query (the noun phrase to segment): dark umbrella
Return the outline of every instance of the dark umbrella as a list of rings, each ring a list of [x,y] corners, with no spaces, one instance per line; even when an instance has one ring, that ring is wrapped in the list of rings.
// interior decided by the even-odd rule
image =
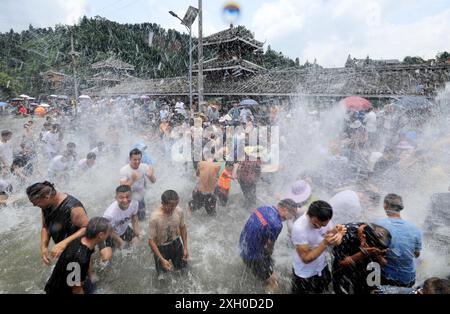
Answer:
[[[410,111],[418,110],[423,109],[427,109],[433,106],[433,105],[426,97],[422,96],[406,96],[399,99],[394,103],[394,107],[396,107],[403,110]]]
[[[351,96],[345,98],[341,101],[345,106],[347,110],[352,111],[359,111],[366,110],[372,108],[372,104],[366,99],[361,97],[355,96]]]
[[[59,94],[58,99],[67,100],[69,99],[69,97],[65,95],[60,95]]]
[[[21,98],[14,98],[9,101],[23,101],[23,99]]]

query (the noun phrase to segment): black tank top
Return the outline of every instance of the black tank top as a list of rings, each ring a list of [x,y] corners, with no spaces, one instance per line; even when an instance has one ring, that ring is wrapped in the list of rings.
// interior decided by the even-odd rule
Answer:
[[[67,196],[60,205],[56,208],[48,208],[43,210],[44,216],[44,220],[45,226],[50,236],[53,240],[55,244],[61,241],[75,233],[81,228],[73,225],[71,219],[71,210],[76,207],[82,207],[86,213],[84,207],[80,201],[71,195],[67,195]]]

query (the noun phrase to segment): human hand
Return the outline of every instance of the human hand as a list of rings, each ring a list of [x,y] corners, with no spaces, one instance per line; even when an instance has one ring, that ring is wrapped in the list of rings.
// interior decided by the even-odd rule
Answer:
[[[59,257],[62,253],[65,250],[66,246],[64,243],[60,242],[54,246],[53,247],[51,251],[51,257],[55,259],[59,258]]]
[[[172,262],[163,258],[159,261],[161,261],[161,264],[164,270],[165,269],[167,271],[171,271],[173,267],[172,263],[170,263]]]
[[[382,256],[386,254],[387,253],[387,249],[383,250],[380,249],[375,247],[367,247],[369,248],[365,248],[365,252],[369,255],[374,256]]]
[[[41,257],[44,263],[48,266],[50,265],[50,262],[48,254],[48,249],[46,246],[45,248],[41,248]]]
[[[183,255],[182,259],[186,261],[188,260],[189,256],[189,254],[187,248],[184,248]]]

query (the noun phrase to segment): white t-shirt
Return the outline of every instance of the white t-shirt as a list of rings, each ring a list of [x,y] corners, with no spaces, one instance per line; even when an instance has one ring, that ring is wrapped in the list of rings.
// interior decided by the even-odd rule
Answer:
[[[175,105],[175,111],[178,113],[182,113],[184,110],[184,103],[182,102],[177,102]]]
[[[376,132],[377,128],[377,117],[375,112],[372,111],[365,115],[366,130],[371,133]]]
[[[85,158],[79,161],[77,165],[77,170],[82,173],[84,173],[90,170],[93,167],[90,167],[87,163],[87,159]]]
[[[131,223],[131,219],[133,215],[137,215],[138,209],[138,203],[136,200],[132,200],[129,206],[126,210],[122,210],[119,206],[117,201],[115,201],[108,207],[103,216],[109,220],[115,233],[119,236],[123,235],[130,224]]]
[[[292,241],[294,245],[308,245],[310,249],[316,248],[322,242],[327,231],[333,229],[333,223],[330,221],[327,226],[318,229],[314,228],[310,222],[309,217],[305,214],[304,214],[294,222],[292,233]],[[317,259],[307,264],[303,262],[297,252],[295,250],[293,266],[295,274],[302,278],[308,278],[320,274],[326,266],[325,250]]]
[[[242,122],[247,122],[249,120],[249,116],[253,115],[252,114],[251,110],[246,108],[243,108],[240,112],[240,117]]]
[[[45,132],[42,139],[46,144],[46,150],[48,154],[52,153],[56,154],[58,150],[58,147],[59,137],[58,133],[53,133],[50,131]]]
[[[362,220],[362,210],[359,198],[355,192],[351,190],[345,190],[336,194],[329,200],[329,204],[333,207],[333,222],[339,224],[343,224]]]
[[[148,165],[141,163],[138,169],[132,169],[129,164],[120,169],[120,179],[127,180],[131,180],[132,173],[137,173],[138,179],[133,183],[131,187],[132,193],[132,198],[135,200],[142,200],[145,195],[145,177],[148,170]]]
[[[63,158],[62,154],[57,156],[55,156],[50,163],[49,168],[48,166],[48,171],[54,174],[62,172],[69,170],[70,166],[70,161],[65,162],[62,160]]]
[[[8,165],[8,167],[12,165],[13,159],[13,148],[11,140],[7,141],[9,142],[4,143],[0,141],[0,155],[5,161]]]

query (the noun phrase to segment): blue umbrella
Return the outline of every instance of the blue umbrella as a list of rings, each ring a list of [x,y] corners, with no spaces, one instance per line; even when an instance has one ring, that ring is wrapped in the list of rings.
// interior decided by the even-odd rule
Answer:
[[[0,102],[0,107],[4,107],[8,105],[8,103],[4,102]]]
[[[258,102],[252,99],[243,99],[242,101],[241,99],[240,105],[245,106],[254,106],[258,105]]]
[[[405,111],[415,110],[426,109],[432,107],[433,105],[426,97],[422,96],[406,96],[397,100],[394,104],[394,106],[400,109],[407,110]]]

